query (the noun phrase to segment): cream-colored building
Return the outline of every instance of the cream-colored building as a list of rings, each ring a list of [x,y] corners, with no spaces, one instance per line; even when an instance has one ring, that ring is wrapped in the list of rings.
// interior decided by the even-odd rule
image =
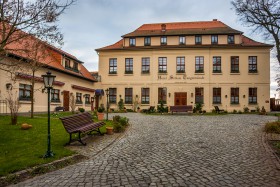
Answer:
[[[144,24],[134,31],[130,33],[123,35],[121,40],[112,45],[97,49],[99,57],[99,74],[101,77],[100,87],[104,89],[109,88],[110,92],[109,100],[110,104],[110,108],[117,108],[117,104],[120,98],[124,99],[125,107],[133,109],[136,104],[142,109],[158,105],[160,101],[165,102],[167,106],[180,105],[191,105],[195,106],[195,103],[203,103],[203,110],[210,111],[216,106],[227,111],[232,112],[234,109],[243,111],[243,107],[247,107],[251,110],[264,106],[267,111],[269,111],[270,86],[270,50],[273,46],[255,41],[243,35],[242,32],[231,28],[220,21],[214,19],[213,21],[197,22],[188,22],[148,24]],[[104,96],[102,103],[106,103]]]
[[[35,74],[34,101],[34,112],[47,112],[47,102],[48,100],[46,92],[41,91],[44,87],[43,80],[41,76],[42,75],[49,71],[56,76],[51,93],[51,111],[54,111],[56,107],[64,107],[65,111],[71,110],[71,106],[74,106],[76,111],[79,108],[83,108],[88,111],[92,110],[94,107],[94,96],[95,92],[94,85],[95,79],[87,69],[83,66],[83,62],[79,60],[74,56],[52,46],[47,46],[48,55],[40,62],[41,64]],[[29,66],[28,60],[31,60],[24,54],[10,53],[8,58],[1,59],[8,62],[20,60],[19,65],[14,71],[15,79],[11,79],[11,74],[6,71],[0,70],[0,113],[9,113],[9,110],[6,98],[13,94],[13,100],[19,99],[20,105],[19,112],[31,112],[31,85],[32,73]],[[14,45],[18,47],[16,43]],[[72,99],[74,103],[72,104]]]

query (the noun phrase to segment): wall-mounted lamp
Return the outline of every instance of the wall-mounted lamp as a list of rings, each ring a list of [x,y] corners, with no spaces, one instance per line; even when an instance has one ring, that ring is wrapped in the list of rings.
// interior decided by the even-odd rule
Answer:
[[[193,97],[193,93],[191,93],[191,97]]]
[[[121,95],[118,96],[121,98]]]
[[[168,93],[169,99],[171,97],[171,93]]]
[[[136,95],[136,98],[138,98],[138,95]]]
[[[6,86],[7,91],[8,90],[12,90],[12,84],[11,83],[7,83]]]
[[[247,96],[243,95],[243,99],[244,98]]]
[[[62,91],[61,94],[62,95],[65,93]]]
[[[227,95],[225,95],[225,98],[227,98]]]

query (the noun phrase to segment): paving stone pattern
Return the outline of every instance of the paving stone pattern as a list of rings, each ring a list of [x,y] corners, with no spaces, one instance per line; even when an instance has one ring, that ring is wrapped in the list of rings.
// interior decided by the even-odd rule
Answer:
[[[280,186],[280,172],[275,166],[271,159],[271,155],[267,153],[262,138],[262,129],[265,122],[277,119],[271,116],[247,115],[196,116],[176,115],[160,116],[128,113],[123,115],[128,116],[132,125],[124,136],[113,143],[110,147],[96,155],[92,156],[89,160],[67,167],[63,169],[40,176],[21,183],[15,186],[109,186],[134,186],[188,186],[193,187],[197,186],[201,187],[234,186],[250,186],[273,187]]]

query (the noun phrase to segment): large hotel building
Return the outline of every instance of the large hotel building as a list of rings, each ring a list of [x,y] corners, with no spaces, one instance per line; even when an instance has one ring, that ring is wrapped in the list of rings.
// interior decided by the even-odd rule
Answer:
[[[255,41],[243,35],[243,33],[228,26],[222,22],[215,19],[213,21],[193,22],[183,22],[148,24],[144,24],[134,31],[130,33],[123,35],[121,40],[112,45],[97,49],[99,57],[99,74],[102,80],[98,84],[103,90],[109,89],[109,96],[110,108],[117,108],[118,100],[123,99],[127,109],[132,109],[136,103],[140,109],[144,109],[150,106],[157,106],[161,100],[168,106],[181,105],[194,105],[197,103],[203,103],[203,110],[210,111],[216,106],[227,111],[239,110],[243,111],[244,106],[254,111],[257,107],[263,107],[269,112],[270,84],[270,50],[273,46]],[[106,97],[102,97],[101,103],[106,104]]]

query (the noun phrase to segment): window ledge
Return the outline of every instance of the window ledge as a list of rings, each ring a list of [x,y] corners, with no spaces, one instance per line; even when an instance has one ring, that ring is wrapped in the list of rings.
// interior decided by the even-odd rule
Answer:
[[[186,75],[186,73],[184,72],[176,72],[176,75]]]
[[[142,76],[150,76],[150,73],[141,73]]]
[[[168,73],[167,72],[165,73],[158,72],[159,75],[167,75]]]
[[[221,72],[217,73],[213,72],[212,75],[223,75],[223,73]]]
[[[119,74],[108,74],[108,76],[117,76]]]
[[[61,105],[61,103],[55,102],[51,102],[50,105],[54,105],[59,106]]]
[[[31,100],[28,101],[24,100],[19,100],[19,103],[24,104],[31,104]],[[34,102],[35,104],[35,101]]]
[[[239,73],[230,73],[230,75],[240,75],[240,71]]]
[[[259,75],[259,73],[257,72],[250,72],[247,74],[252,75]]]
[[[135,74],[124,74],[124,76],[133,76]]]
[[[150,104],[141,104],[141,106],[150,106]]]
[[[76,102],[76,106],[83,106],[82,102],[81,104],[77,104]]]
[[[203,73],[196,73],[193,75],[205,75],[204,71]]]

